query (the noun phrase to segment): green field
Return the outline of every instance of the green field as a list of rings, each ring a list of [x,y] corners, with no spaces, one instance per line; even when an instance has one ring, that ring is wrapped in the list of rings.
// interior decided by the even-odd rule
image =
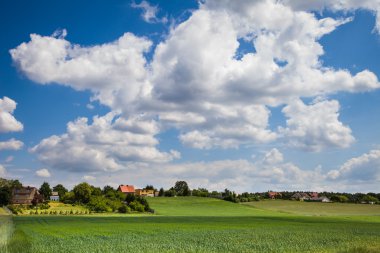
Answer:
[[[280,204],[275,201],[266,203],[256,202],[252,205],[236,204],[215,199],[188,197],[178,198],[155,198],[149,199],[152,208],[156,209],[156,215],[114,216],[17,216],[13,218],[15,229],[14,237],[9,241],[9,252],[30,252],[34,253],[47,252],[351,252],[380,252],[380,216],[367,214],[372,213],[372,209],[368,209],[365,216],[348,216],[343,213],[349,212],[342,206],[340,210],[344,215],[339,217],[337,211],[331,216],[309,216],[283,212],[287,202],[290,206],[297,205],[302,209],[303,203],[290,201],[282,203],[283,208],[281,212],[273,211]],[[12,224],[6,221],[2,227],[12,229]],[[322,211],[324,207],[322,203],[312,203],[320,205]],[[351,209],[350,205],[346,205],[346,209]],[[373,208],[368,205],[363,208]]]
[[[331,203],[309,202],[290,201],[284,200],[265,200],[267,201],[252,202],[242,203],[242,205],[249,206],[257,208],[261,210],[269,210],[284,213],[297,214],[302,215],[325,216],[380,216],[380,205],[357,204],[345,203]]]

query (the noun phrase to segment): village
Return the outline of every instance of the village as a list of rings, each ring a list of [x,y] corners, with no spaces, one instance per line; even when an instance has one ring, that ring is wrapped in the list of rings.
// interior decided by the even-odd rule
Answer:
[[[84,182],[77,185],[71,190],[66,189],[61,183],[51,188],[48,182],[43,183],[40,188],[29,186],[24,186],[17,180],[3,180],[1,191],[8,194],[7,201],[2,201],[1,205],[7,205],[12,209],[18,210],[22,212],[22,208],[31,208],[35,207],[48,208],[53,205],[56,206],[60,203],[70,206],[80,206],[94,212],[127,212],[140,211],[138,212],[152,211],[148,203],[144,198],[187,196],[215,198],[236,203],[271,200],[283,200],[307,202],[313,202],[330,203],[334,202],[347,203],[375,204],[379,203],[377,195],[373,193],[363,194],[359,193],[353,194],[342,193],[322,192],[324,193],[298,191],[294,192],[282,191],[273,191],[250,193],[246,192],[238,194],[227,189],[221,192],[215,191],[209,191],[205,188],[191,189],[185,181],[177,181],[174,186],[166,190],[162,188],[158,190],[151,185],[141,188],[137,188],[131,184],[120,184],[116,189],[110,186],[106,186],[102,189]]]

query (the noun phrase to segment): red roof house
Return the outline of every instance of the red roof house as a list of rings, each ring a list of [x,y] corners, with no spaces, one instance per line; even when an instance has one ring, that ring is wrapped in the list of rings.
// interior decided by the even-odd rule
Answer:
[[[278,192],[274,192],[270,191],[268,193],[269,198],[274,199],[277,197],[282,197],[282,194]]]
[[[125,195],[130,194],[135,194],[135,189],[133,185],[119,185],[118,190],[119,191],[125,194]]]

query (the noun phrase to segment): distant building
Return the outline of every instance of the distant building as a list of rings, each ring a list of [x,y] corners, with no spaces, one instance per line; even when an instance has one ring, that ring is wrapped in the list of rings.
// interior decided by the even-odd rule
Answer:
[[[154,190],[141,189],[137,189],[136,188],[135,193],[137,196],[150,197],[154,197],[155,195],[155,194]]]
[[[282,194],[278,192],[274,192],[270,191],[268,193],[269,198],[272,199],[281,198],[282,196]]]
[[[301,201],[308,200],[311,198],[309,194],[303,192],[300,192],[293,194],[291,197],[292,200],[297,200]]]
[[[315,202],[323,202],[328,203],[326,202],[331,202],[331,200],[325,196],[320,196],[322,197],[315,197],[308,199],[308,201]]]
[[[133,185],[119,185],[118,189],[117,190],[125,194],[126,195],[130,194],[134,195],[135,193],[135,189]]]
[[[37,188],[26,186],[28,187],[15,188],[12,192],[11,204],[29,205],[43,202],[43,196],[38,192]]]
[[[59,201],[60,199],[59,200],[59,196],[58,192],[52,192],[51,196],[50,197],[50,201]]]
[[[316,192],[312,192],[309,194],[311,198],[318,198],[319,196],[320,195]]]

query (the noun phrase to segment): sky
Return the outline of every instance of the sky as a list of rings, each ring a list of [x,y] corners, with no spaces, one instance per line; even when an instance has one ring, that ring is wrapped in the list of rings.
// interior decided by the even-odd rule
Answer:
[[[252,192],[272,190],[307,191],[380,192],[380,0],[341,0],[337,1],[269,0],[243,1],[212,0],[194,1],[189,0],[141,1],[118,0],[104,1],[0,1],[0,159],[0,177],[20,180],[26,185],[38,186],[45,181],[53,185],[61,183],[70,188],[83,181],[97,186],[127,184],[143,187],[148,184],[169,189],[178,180],[186,180],[191,188],[201,187],[221,191],[226,188],[239,192]]]

